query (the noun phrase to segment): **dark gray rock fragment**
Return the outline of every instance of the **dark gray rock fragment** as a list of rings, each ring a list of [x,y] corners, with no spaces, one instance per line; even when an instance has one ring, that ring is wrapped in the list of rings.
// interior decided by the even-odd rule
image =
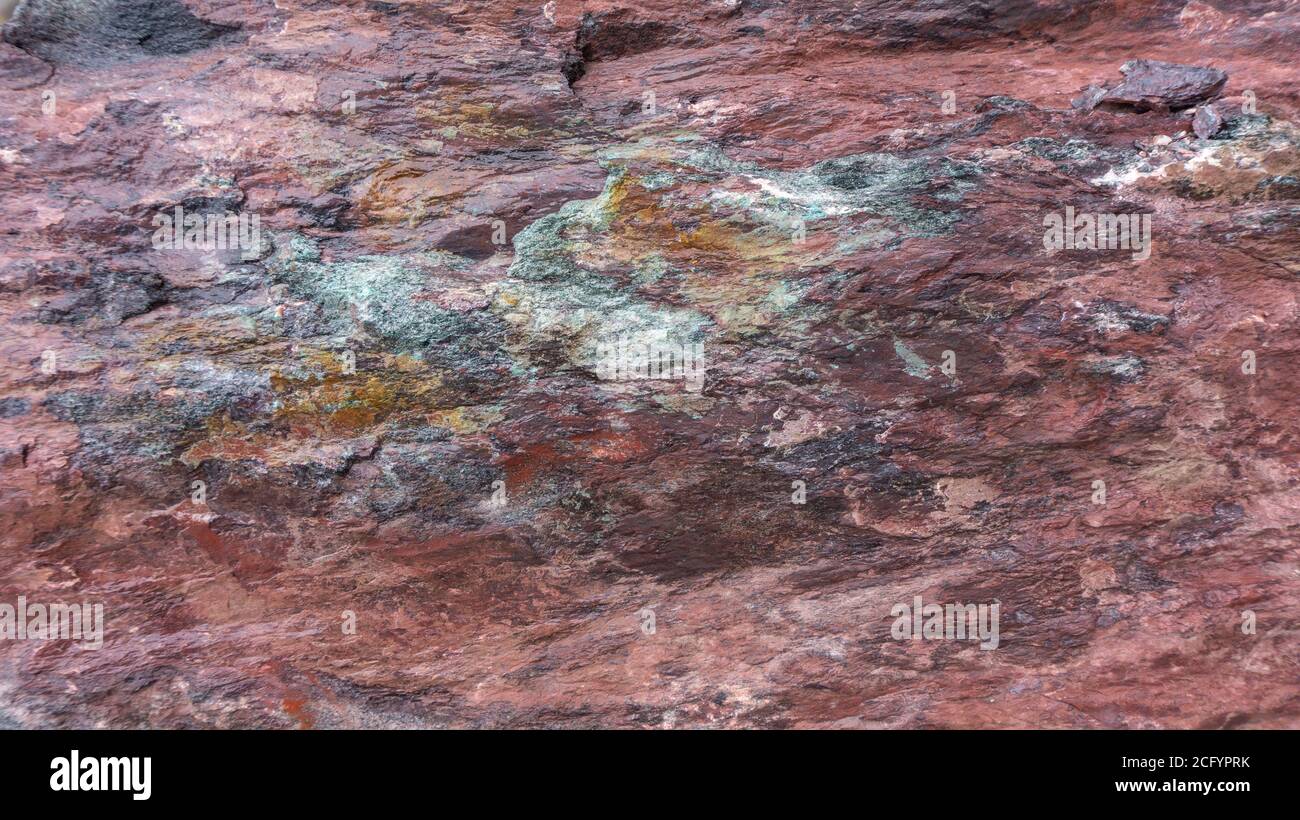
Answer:
[[[198,18],[179,0],[27,0],[16,8],[13,18],[3,28],[3,40],[51,63],[95,67],[154,56],[184,54],[207,47],[237,31],[236,27],[215,24]]]
[[[1104,86],[1089,85],[1080,95],[1070,102],[1074,109],[1091,110],[1096,107],[1101,100],[1105,97],[1107,90]]]
[[[1106,90],[1092,85],[1072,103],[1074,107],[1089,110],[1095,107],[1129,109],[1140,111],[1185,109],[1211,99],[1221,91],[1228,79],[1227,73],[1214,68],[1190,66],[1151,60],[1130,60],[1119,68],[1125,79],[1119,84]]]

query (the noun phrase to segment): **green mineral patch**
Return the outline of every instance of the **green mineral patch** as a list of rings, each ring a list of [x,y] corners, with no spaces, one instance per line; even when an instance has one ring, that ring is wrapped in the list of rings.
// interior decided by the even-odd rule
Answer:
[[[684,165],[728,177],[741,177],[760,191],[738,201],[753,211],[757,219],[768,224],[788,224],[793,218],[809,222],[864,213],[887,217],[904,233],[913,236],[935,236],[948,230],[960,218],[958,213],[919,206],[912,201],[918,195],[932,190],[935,197],[955,202],[974,186],[980,169],[975,164],[947,159],[907,158],[881,153],[864,153],[825,160],[802,170],[765,169],[755,163],[734,161],[714,145],[687,155]],[[722,188],[714,196],[736,196],[735,192]]]
[[[1086,140],[1074,139],[1063,141],[1047,137],[1030,137],[1010,146],[1011,148],[1024,151],[1038,157],[1061,163],[1085,163],[1096,160],[1104,149]]]
[[[1140,380],[1147,371],[1146,361],[1130,353],[1118,356],[1100,358],[1082,363],[1082,369],[1093,374],[1108,376],[1124,382],[1131,382]]]
[[[598,270],[578,262],[580,254],[609,240],[609,229],[623,195],[624,174],[618,169],[609,175],[603,192],[597,198],[566,203],[560,210],[534,222],[514,236],[515,259],[495,297],[493,309],[523,336],[523,344],[515,346],[519,353],[532,344],[563,345],[572,360],[591,362],[595,344],[618,335],[660,331],[684,340],[699,340],[708,321],[693,311],[654,305],[637,297],[634,292]],[[650,268],[666,264],[651,256],[645,261]]]
[[[483,312],[462,312],[444,308],[428,298],[444,273],[469,266],[468,260],[441,251],[396,255],[364,255],[342,262],[322,263],[318,245],[307,237],[295,236],[286,244],[287,250],[267,260],[267,266],[274,280],[287,286],[295,297],[312,302],[320,310],[319,334],[342,340],[362,329],[381,338],[389,352],[416,354],[462,367],[483,367],[497,359],[496,340],[500,330],[492,316]]]
[[[714,145],[668,143],[648,138],[602,151],[600,158],[608,173],[603,191],[595,198],[568,203],[519,232],[514,238],[515,260],[495,295],[493,309],[514,331],[512,348],[517,360],[528,348],[546,347],[573,362],[589,362],[592,346],[611,334],[659,330],[694,342],[707,330],[716,342],[723,335],[747,336],[776,327],[794,328],[822,309],[813,305],[801,309],[807,270],[824,267],[861,250],[888,247],[907,238],[933,236],[949,231],[961,213],[937,205],[938,200],[956,201],[975,186],[980,171],[977,165],[941,158],[868,153],[829,159],[799,170],[769,169],[732,159]]]
[[[930,366],[917,354],[896,338],[893,343],[895,353],[904,363],[904,370],[908,375],[926,380],[930,380]]]
[[[635,278],[638,283],[647,284],[652,284],[659,281],[670,272],[671,268],[668,262],[662,254],[654,253],[645,257],[637,267]]]
[[[661,172],[654,172],[641,177],[637,180],[646,190],[655,191],[671,186],[675,182],[675,178],[672,174]]]

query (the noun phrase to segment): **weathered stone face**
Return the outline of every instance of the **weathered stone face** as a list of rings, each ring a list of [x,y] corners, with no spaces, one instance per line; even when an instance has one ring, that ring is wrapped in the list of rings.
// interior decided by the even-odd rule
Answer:
[[[115,63],[189,53],[212,45],[235,32],[237,27],[214,24],[196,17],[181,0],[27,0],[14,9],[12,18],[5,27],[5,40],[51,63],[90,66],[103,66]]]
[[[682,2],[374,3],[25,0],[0,42],[1,316],[6,366],[0,380],[0,603],[103,604],[103,645],[0,636],[0,726],[468,726],[1295,727],[1300,434],[1300,147],[1294,79],[1300,16],[1286,4],[1053,2],[1018,3]]]
[[[1131,107],[1139,111],[1155,108],[1177,110],[1187,108],[1210,99],[1221,91],[1229,78],[1226,72],[1213,68],[1185,65],[1149,60],[1131,60],[1120,67],[1124,80],[1100,96],[1099,104],[1116,107]]]

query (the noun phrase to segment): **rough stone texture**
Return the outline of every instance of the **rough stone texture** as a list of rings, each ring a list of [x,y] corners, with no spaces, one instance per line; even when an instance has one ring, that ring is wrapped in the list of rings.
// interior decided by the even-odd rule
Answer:
[[[1223,128],[1223,119],[1214,106],[1206,104],[1198,107],[1193,118],[1193,131],[1200,139],[1211,139]]]
[[[216,25],[199,19],[179,0],[41,0],[25,2],[17,8],[5,31],[5,40],[53,64],[100,65],[166,55],[182,54],[202,48],[235,31],[235,27]]]
[[[147,3],[26,0],[0,47],[0,181],[6,238],[0,246],[0,601],[102,601],[108,618],[101,650],[66,641],[0,641],[0,722],[29,727],[665,726],[776,727],[1290,727],[1300,726],[1300,421],[1299,11],[1284,0],[830,1],[321,2],[317,0],[170,0]],[[1189,136],[1191,112],[1072,109],[1070,98],[1136,58],[1215,68],[1231,76],[1216,104],[1225,124],[1212,142]],[[705,382],[598,380],[593,345],[617,332],[658,329],[704,346]],[[190,212],[259,214],[264,242],[251,253],[154,251],[152,217],[181,205]],[[1044,250],[1043,216],[1065,210],[1151,214],[1154,251],[1143,261],[1124,250]],[[1001,644],[891,639],[892,606],[925,601],[1001,604]],[[807,504],[791,503],[792,481],[806,481]],[[512,242],[493,245],[494,219]]]
[[[1081,107],[1090,108],[1098,105],[1144,111],[1154,108],[1176,110],[1190,107],[1207,100],[1219,93],[1228,80],[1228,75],[1219,69],[1184,65],[1152,60],[1132,60],[1119,67],[1125,79],[1113,88],[1105,89],[1090,85],[1081,101]]]

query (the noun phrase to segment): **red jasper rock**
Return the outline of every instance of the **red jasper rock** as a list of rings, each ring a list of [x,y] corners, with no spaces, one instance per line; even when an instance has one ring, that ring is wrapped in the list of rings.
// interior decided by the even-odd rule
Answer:
[[[1030,3],[713,0],[320,3],[307,0],[25,0],[0,45],[0,323],[0,606],[0,725],[27,727],[1297,727],[1297,642],[1300,625],[1300,420],[1300,239],[1296,8],[1285,2],[1050,0]],[[18,600],[30,605],[102,604],[102,645],[72,634],[17,638]],[[997,619],[997,642],[955,632],[957,604]],[[1128,60],[1125,79],[1092,111],[1069,100]],[[1217,98],[1214,141],[1190,140],[1187,108]]]

